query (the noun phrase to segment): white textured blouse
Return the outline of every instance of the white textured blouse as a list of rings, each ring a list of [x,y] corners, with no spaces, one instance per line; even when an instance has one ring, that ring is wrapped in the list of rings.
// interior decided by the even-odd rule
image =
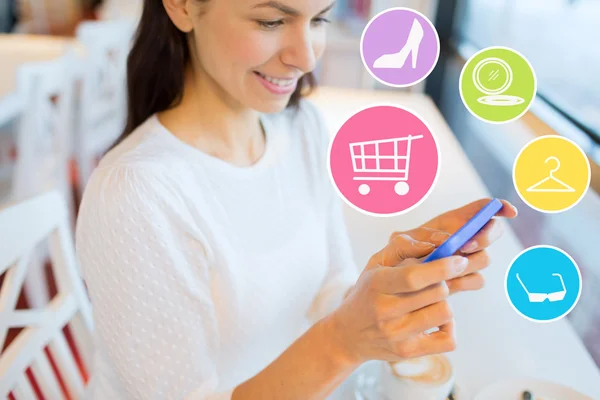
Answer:
[[[104,157],[86,187],[77,222],[76,239],[77,255],[92,303],[95,326],[95,347],[89,397],[96,400],[147,399],[177,399],[228,400],[236,386],[261,372],[313,324],[334,310],[360,274],[353,257],[339,199],[328,177],[326,162],[329,137],[322,116],[313,104],[303,99],[298,112],[290,109],[260,117],[266,136],[266,149],[260,160],[250,167],[238,167],[188,145],[173,136],[154,115]]]

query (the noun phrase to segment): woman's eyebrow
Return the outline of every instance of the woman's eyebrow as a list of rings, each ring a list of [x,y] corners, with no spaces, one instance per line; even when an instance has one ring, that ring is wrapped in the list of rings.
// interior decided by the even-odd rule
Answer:
[[[252,7],[253,9],[262,8],[274,8],[285,14],[292,16],[296,16],[301,15],[299,11],[282,3],[282,2],[275,0],[270,0],[265,2],[257,4]],[[321,11],[317,15],[323,14],[328,11],[335,5],[335,0],[327,7]]]

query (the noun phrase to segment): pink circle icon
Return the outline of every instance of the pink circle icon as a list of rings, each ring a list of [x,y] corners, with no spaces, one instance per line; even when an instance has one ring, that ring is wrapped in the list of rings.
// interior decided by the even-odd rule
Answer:
[[[343,124],[330,144],[328,164],[331,178],[340,195],[348,204],[362,213],[374,216],[392,216],[406,213],[423,202],[432,190],[437,180],[440,163],[440,157],[436,138],[423,120],[413,112],[394,105],[383,104],[369,107],[357,112]]]

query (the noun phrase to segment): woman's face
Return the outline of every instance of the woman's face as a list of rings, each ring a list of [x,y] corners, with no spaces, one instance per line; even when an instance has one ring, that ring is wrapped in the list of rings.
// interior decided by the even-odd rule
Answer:
[[[192,45],[196,54],[196,70],[200,69],[217,91],[229,101],[236,101],[238,105],[264,112],[276,112],[285,108],[297,85],[298,79],[314,69],[324,50],[326,39],[326,26],[333,4],[332,0],[211,0],[205,2],[187,1],[193,38]]]

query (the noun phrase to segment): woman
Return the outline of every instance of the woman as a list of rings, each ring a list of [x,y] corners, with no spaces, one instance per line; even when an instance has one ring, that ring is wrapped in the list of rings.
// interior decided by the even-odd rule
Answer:
[[[360,275],[354,263],[340,205],[326,173],[327,131],[315,106],[300,97],[313,82],[311,73],[325,46],[325,25],[332,6],[329,0],[206,0],[145,0],[137,37],[128,63],[129,119],[123,140],[104,157],[90,180],[81,205],[77,230],[77,251],[94,308],[96,348],[90,390],[93,399],[323,399],[362,362],[370,359],[395,360],[454,349],[452,314],[445,299],[451,292],[480,289],[484,282],[477,271],[489,265],[484,249],[501,234],[500,224],[491,223],[464,249],[465,254],[425,264],[416,264],[482,207],[485,199],[444,214],[411,231],[393,233],[388,244],[372,257]],[[500,216],[514,218],[516,210],[506,202]],[[430,335],[420,333],[439,325],[440,331]]]

